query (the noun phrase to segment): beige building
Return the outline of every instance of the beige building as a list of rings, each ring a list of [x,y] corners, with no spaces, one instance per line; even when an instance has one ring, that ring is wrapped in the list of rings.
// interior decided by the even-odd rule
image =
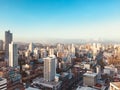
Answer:
[[[110,85],[110,90],[120,90],[120,82],[111,82]]]

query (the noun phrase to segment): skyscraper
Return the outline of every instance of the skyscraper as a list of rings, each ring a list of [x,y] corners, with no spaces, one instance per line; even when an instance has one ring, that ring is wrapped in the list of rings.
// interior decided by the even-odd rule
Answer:
[[[30,43],[29,46],[29,51],[32,52],[33,52],[34,48],[34,47],[33,43]]]
[[[44,58],[44,78],[46,81],[50,81],[54,80],[56,72],[56,63],[55,62],[56,58],[52,57],[46,57],[48,58]]]
[[[0,50],[3,50],[3,40],[0,40]]]
[[[7,31],[5,31],[5,54],[6,58],[9,58],[9,45],[13,39],[12,32],[11,34],[9,30]]]
[[[16,44],[12,42],[11,43],[10,45],[9,43],[9,66],[13,67],[18,65],[18,51],[17,44]]]
[[[55,49],[51,48],[49,50],[49,55],[54,55],[54,50]]]

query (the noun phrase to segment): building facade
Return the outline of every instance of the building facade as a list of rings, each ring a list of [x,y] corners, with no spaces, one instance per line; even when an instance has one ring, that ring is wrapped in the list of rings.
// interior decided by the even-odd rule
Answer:
[[[12,42],[13,43],[9,44],[9,66],[14,67],[14,66],[18,66],[18,51],[17,44],[16,44]]]
[[[85,86],[94,86],[96,84],[97,78],[97,73],[88,73],[88,72],[84,74],[83,77],[83,82]]]
[[[110,90],[120,90],[120,82],[111,82],[110,85]]]
[[[48,58],[44,58],[44,78],[46,81],[50,81],[54,80],[56,72],[56,67],[55,63],[56,65],[55,61],[56,59],[52,57],[46,57]]]
[[[3,78],[0,78],[0,90],[7,90],[7,79]]]
[[[3,40],[0,40],[0,51],[4,50],[3,49]]]
[[[29,51],[32,52],[33,52],[34,48],[34,44],[32,43],[30,43],[29,46]]]
[[[8,30],[9,31],[5,31],[5,55],[7,59],[9,56],[9,45],[12,41],[13,40],[13,36],[11,32]]]

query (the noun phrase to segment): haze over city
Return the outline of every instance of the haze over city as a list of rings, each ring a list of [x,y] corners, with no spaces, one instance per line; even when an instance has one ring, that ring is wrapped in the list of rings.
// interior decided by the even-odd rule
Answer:
[[[4,36],[4,34],[3,36],[4,31],[9,30],[14,33],[14,40],[17,41],[39,41],[49,39],[100,39],[98,38],[105,39],[118,40],[120,37],[119,32],[120,34],[120,1],[118,0],[0,0],[0,12],[1,10],[0,17],[0,35],[3,40]]]

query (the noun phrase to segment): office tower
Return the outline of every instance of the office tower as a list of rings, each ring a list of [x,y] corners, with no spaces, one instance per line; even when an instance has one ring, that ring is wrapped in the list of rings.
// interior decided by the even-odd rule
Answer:
[[[44,78],[46,81],[50,81],[54,80],[56,72],[56,68],[55,61],[56,59],[53,57],[46,57],[48,58],[44,58]]]
[[[41,54],[40,52],[41,56],[40,54],[41,58],[46,58],[47,57],[47,53],[46,49],[42,49],[40,50]]]
[[[25,56],[28,57],[30,56],[30,51],[28,50],[25,52]]]
[[[51,48],[49,50],[49,55],[54,55],[54,50],[55,49]]]
[[[3,50],[3,40],[0,40],[0,50]]]
[[[74,53],[75,53],[75,47],[73,43],[71,46],[71,52]]]
[[[102,66],[98,65],[96,67],[96,72],[98,75],[97,74],[97,79],[101,79],[101,67]]]
[[[70,55],[68,55],[67,58],[67,62],[70,63],[72,62],[72,59]]]
[[[64,50],[64,45],[59,43],[58,45],[57,43],[57,48],[58,52],[63,52]]]
[[[11,34],[9,30],[7,31],[5,31],[5,55],[7,59],[9,56],[9,45],[13,39],[12,34],[12,32]]]
[[[71,50],[72,56],[75,56],[75,47],[73,43],[71,46]]]
[[[34,47],[33,43],[30,43],[29,46],[29,51],[32,52],[33,52],[34,48]]]
[[[34,50],[34,56],[37,58],[39,58],[39,50],[40,49],[36,48]]]
[[[18,66],[18,51],[17,44],[13,43],[12,41],[10,45],[9,43],[9,66],[14,67],[14,66]]]

